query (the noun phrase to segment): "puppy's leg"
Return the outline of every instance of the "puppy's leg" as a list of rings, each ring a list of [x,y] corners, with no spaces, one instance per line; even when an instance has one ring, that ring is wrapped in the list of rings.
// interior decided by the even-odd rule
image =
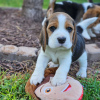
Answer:
[[[37,83],[41,83],[44,77],[44,73],[45,69],[46,68],[49,61],[49,58],[44,54],[46,53],[41,52],[38,57],[35,70],[34,71],[31,77],[30,82],[32,84],[36,85]]]
[[[67,58],[63,57],[60,57],[59,60],[60,65],[57,70],[55,75],[51,81],[51,84],[55,86],[57,85],[61,85],[65,83],[66,82],[67,74],[69,71],[71,63],[71,59],[73,59],[71,57],[72,53],[70,56],[70,54],[65,57]]]
[[[87,76],[87,71],[86,73],[87,69],[87,55],[86,51],[85,51],[78,60],[80,68],[76,75],[77,76],[81,76],[83,78]]]
[[[92,31],[91,29],[87,29],[88,33],[90,36],[91,37],[96,37],[96,36]]]

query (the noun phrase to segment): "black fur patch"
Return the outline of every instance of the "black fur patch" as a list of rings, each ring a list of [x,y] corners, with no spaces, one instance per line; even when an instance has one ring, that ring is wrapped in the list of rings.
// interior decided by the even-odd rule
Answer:
[[[100,3],[92,3],[99,6],[100,6]]]
[[[93,5],[92,6],[88,6],[87,9],[87,10],[91,8],[92,8],[96,7]]]
[[[76,36],[77,34],[77,39],[75,47],[73,50],[72,61],[73,62],[79,59],[79,58],[83,53],[85,50],[85,43],[84,39],[81,34],[77,33]]]
[[[46,39],[46,43],[48,46],[48,38],[47,27],[49,22],[48,21],[47,19],[46,24],[46,33],[47,33],[46,37],[47,41]]]
[[[79,34],[82,34],[83,30],[81,26],[76,26],[76,29]]]
[[[82,5],[77,3],[72,2],[72,3],[64,1],[63,2],[62,1],[63,5],[59,4],[55,4],[54,12],[64,12],[68,14],[75,20],[80,10],[83,9]]]

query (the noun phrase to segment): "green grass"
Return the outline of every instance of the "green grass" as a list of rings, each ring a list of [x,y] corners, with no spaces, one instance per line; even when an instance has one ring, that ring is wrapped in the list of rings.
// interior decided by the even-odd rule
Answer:
[[[81,84],[83,85],[84,91],[83,99],[81,100],[100,100],[100,81],[96,81],[96,79],[87,78],[89,79],[84,79],[80,80]]]
[[[23,0],[0,0],[0,7],[21,7],[23,3]]]
[[[29,95],[25,93],[25,85],[27,81],[28,80],[30,75],[29,74],[25,74],[25,76],[21,75],[22,74],[18,75],[15,74],[10,77],[10,79],[6,77],[4,77],[6,73],[4,71],[0,77],[0,100],[32,100],[31,97],[30,95],[29,97]]]
[[[21,7],[23,3],[23,0],[0,0],[0,7]],[[49,5],[49,0],[44,0],[44,4],[43,7],[45,10],[48,6]],[[70,0],[74,2],[83,3],[83,2],[87,2],[87,0]],[[100,2],[100,0],[93,0],[94,2]],[[57,0],[58,3],[59,1],[64,1],[64,0]],[[65,0],[66,1],[66,0]]]
[[[44,0],[44,3],[43,8],[46,9],[47,9],[47,8],[49,4],[49,0]],[[69,0],[71,1],[79,3],[87,2],[87,0]],[[57,2],[64,1],[68,1],[66,0],[56,0]],[[92,0],[95,2],[100,2],[100,0]]]
[[[32,100],[30,96],[25,93],[25,85],[30,76],[29,74],[25,74],[24,76],[20,74],[18,75],[15,74],[13,75],[9,78],[5,77],[5,74],[7,73],[3,72],[2,73],[0,77],[0,100]],[[84,91],[83,100],[100,100],[100,81],[95,80],[97,79],[87,78],[89,79],[85,78],[87,79],[80,79],[82,80],[77,79],[80,81],[84,88]]]

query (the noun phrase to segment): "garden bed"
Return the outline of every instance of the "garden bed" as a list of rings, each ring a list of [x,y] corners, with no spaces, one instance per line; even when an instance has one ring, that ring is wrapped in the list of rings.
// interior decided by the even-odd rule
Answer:
[[[0,9],[0,44],[9,45],[22,46],[31,47],[35,47],[39,48],[39,42],[38,38],[40,33],[41,27],[41,22],[34,22],[30,20],[25,18],[25,17],[21,15],[21,10],[15,9]]]
[[[23,16],[21,14],[21,10],[15,9],[0,9],[0,44],[9,45],[22,46],[31,47],[35,47],[39,48],[40,47],[39,43],[39,39],[38,39],[41,29],[42,25],[41,27],[41,22],[34,22],[29,19],[27,19]],[[90,39],[92,40],[86,40],[86,44],[92,43],[90,44],[100,42],[100,35],[99,35],[95,38]]]
[[[31,47],[35,47],[39,50],[40,47],[39,40],[38,38],[41,30],[41,22],[32,22],[31,20],[27,19],[23,16],[21,14],[21,10],[15,9],[0,9],[0,44],[7,45],[14,45],[18,47],[22,46]],[[17,88],[16,91],[18,90],[18,87],[22,86],[23,83],[24,85],[20,88],[22,89],[24,94],[23,93],[19,98],[26,97],[24,89],[25,85],[25,84],[30,76],[34,70],[36,62],[32,60],[20,61],[1,60],[0,61],[0,74],[2,81],[0,84],[2,84],[0,88],[2,88],[2,90],[0,94],[3,94],[0,97],[7,98],[5,97],[10,96],[12,97],[8,97],[11,99],[16,97],[11,96],[8,92],[6,94],[5,92],[8,88],[11,83],[11,82],[6,86],[6,82],[2,80],[6,80],[5,79],[4,77],[6,76],[8,80],[14,79],[16,78],[15,77],[19,76],[19,72],[21,75],[26,75],[26,72],[27,73],[31,74],[26,78],[22,81],[21,85],[18,83],[20,86],[17,85]],[[100,81],[100,60],[98,61],[88,62],[88,68],[87,72],[88,76],[87,77],[89,78],[96,79],[96,81],[98,84],[97,80]],[[79,68],[79,65],[77,63],[73,63],[71,66],[69,73],[69,75],[76,78],[76,74]],[[98,38],[92,38],[92,40],[88,41],[86,41],[86,44],[90,44],[95,43],[100,47],[100,36],[96,37]],[[86,91],[88,92],[89,88],[86,88],[87,86],[85,88],[85,97],[86,95],[90,98],[91,97],[95,95],[93,93],[89,93],[93,95],[88,95],[87,95]],[[82,79],[86,86],[88,81],[89,85],[90,84],[89,80],[87,81],[86,80]],[[19,94],[16,94],[19,95],[21,93],[23,92],[22,91],[19,93],[19,90],[18,92]],[[16,81],[17,82],[19,82],[23,79],[19,79],[19,81]],[[93,82],[91,83],[92,85],[95,84],[95,80],[93,84]],[[12,78],[12,75],[14,75],[14,78]],[[3,93],[2,91],[5,89],[5,90]],[[88,86],[91,88],[90,85]],[[5,85],[7,88],[6,90]],[[6,74],[3,73],[6,72]],[[15,82],[15,80],[14,81],[15,84],[16,84]],[[26,81],[24,82],[23,82],[24,80]],[[81,80],[80,78],[79,80]],[[15,93],[15,90],[14,91]],[[13,95],[13,92],[12,93]],[[6,95],[7,94],[9,95]]]
[[[39,39],[38,39],[41,29],[42,25],[41,27],[41,22],[34,22],[29,19],[27,19],[23,16],[21,14],[21,10],[17,9],[0,9],[0,44],[7,45],[23,46],[30,47],[35,47],[39,49],[40,48]],[[25,65],[27,62],[27,60],[25,64],[21,62],[17,62],[13,61],[15,62],[7,61],[4,60],[0,62],[1,66],[2,66],[2,70],[10,69],[8,70],[12,71],[10,74],[14,72],[20,71],[23,72],[27,70],[27,67],[26,69]],[[91,72],[92,70],[92,74],[94,74],[97,72],[94,70],[98,69],[100,75],[100,71],[99,69],[100,67],[98,68],[94,68],[99,66],[100,66],[100,63],[98,60],[98,66],[97,66],[95,62],[92,63],[88,65],[89,68]],[[88,41],[86,41],[86,44],[97,43],[98,46],[100,46],[100,36],[96,37],[98,38],[92,38],[92,40]],[[94,67],[91,67],[92,64],[94,64]],[[30,63],[29,61],[28,63]],[[100,76],[99,77],[100,79]]]

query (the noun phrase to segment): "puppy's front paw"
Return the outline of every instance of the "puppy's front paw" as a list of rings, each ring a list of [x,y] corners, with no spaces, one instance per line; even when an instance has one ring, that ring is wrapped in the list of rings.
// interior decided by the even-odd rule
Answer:
[[[44,77],[44,75],[39,75],[41,74],[34,75],[34,72],[30,79],[30,83],[36,85],[37,83],[41,83]]]
[[[54,76],[51,81],[51,84],[54,86],[56,86],[64,84],[66,81],[66,77],[63,77],[59,76],[61,77]]]
[[[80,70],[79,70],[76,75],[77,76],[84,78],[88,77],[87,76],[87,75],[86,71]]]

